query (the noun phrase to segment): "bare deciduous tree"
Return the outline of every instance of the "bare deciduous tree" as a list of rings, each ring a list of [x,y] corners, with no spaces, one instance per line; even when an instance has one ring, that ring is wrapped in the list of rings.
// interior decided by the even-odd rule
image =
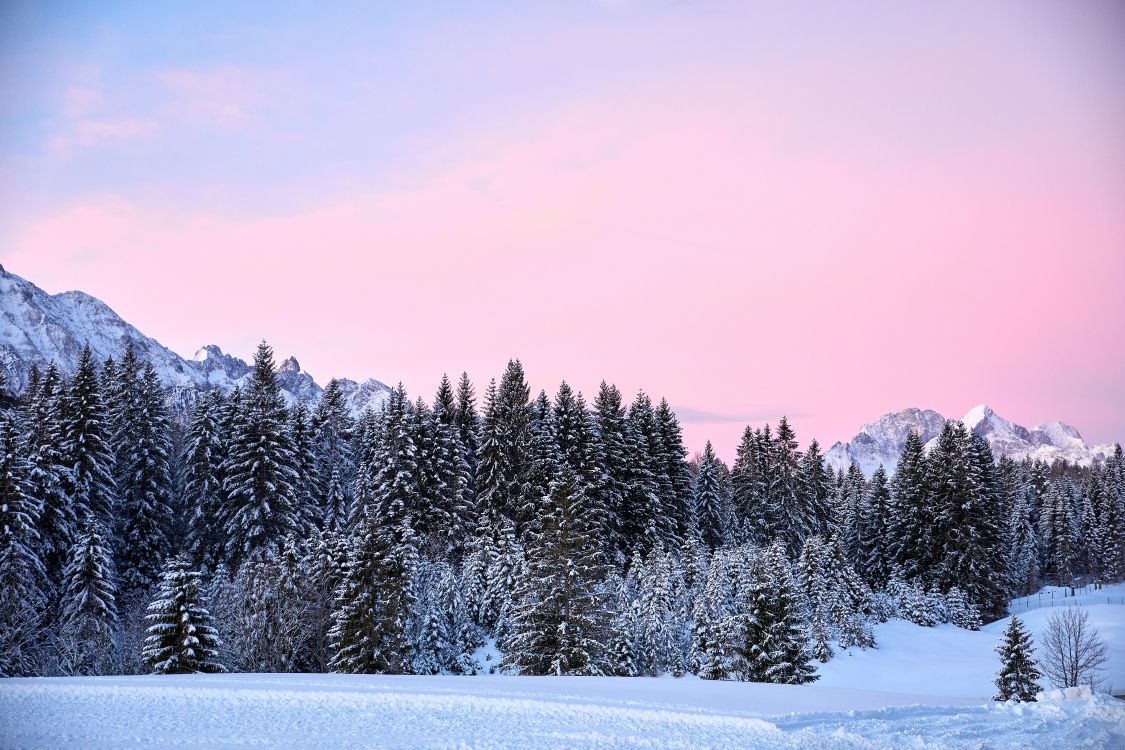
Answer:
[[[1056,688],[1076,687],[1080,685],[1089,685],[1096,690],[1105,680],[1102,670],[1108,659],[1105,643],[1101,639],[1097,629],[1090,625],[1087,609],[1071,606],[1053,613],[1048,620],[1040,651],[1042,671]]]

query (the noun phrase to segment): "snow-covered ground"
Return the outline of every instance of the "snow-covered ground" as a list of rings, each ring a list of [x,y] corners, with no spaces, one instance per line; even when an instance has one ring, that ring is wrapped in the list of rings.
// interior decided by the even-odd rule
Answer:
[[[168,677],[17,679],[0,683],[0,747],[227,747],[248,745],[303,748],[741,748],[1125,748],[1125,703],[1101,695],[1020,705],[819,687],[706,682],[697,679],[457,677],[390,677],[331,675],[195,675]]]
[[[947,626],[926,629],[899,620],[877,626],[878,649],[837,653],[813,686],[786,686],[665,678],[406,677],[331,675],[197,675],[166,677],[46,678],[0,680],[0,747],[227,747],[248,745],[303,748],[806,748],[1078,748],[1125,749],[1125,702],[1102,695],[1054,695],[1036,704],[996,704],[989,700],[998,663],[994,649],[1007,619],[973,632]],[[1125,688],[1125,604],[1125,585],[1064,599],[1056,589],[1056,606],[1076,601],[1086,607],[1110,648],[1109,684]],[[1019,613],[1038,637],[1054,607],[1042,606]]]
[[[816,685],[839,687],[865,687],[887,691],[932,695],[989,697],[993,694],[998,658],[993,650],[1010,620],[1006,618],[986,625],[979,632],[967,631],[948,624],[928,629],[899,619],[875,626],[877,650],[838,652],[834,659],[819,669],[821,678]],[[1108,647],[1109,663],[1104,673],[1105,689],[1115,694],[1125,694],[1125,585],[1118,584],[1098,590],[1080,591],[1076,597],[1064,596],[1065,589],[1053,587],[1044,588],[1044,595],[1015,600],[1012,607],[1039,643],[1048,619],[1060,607],[1076,604],[1088,610],[1090,624],[1097,629]]]

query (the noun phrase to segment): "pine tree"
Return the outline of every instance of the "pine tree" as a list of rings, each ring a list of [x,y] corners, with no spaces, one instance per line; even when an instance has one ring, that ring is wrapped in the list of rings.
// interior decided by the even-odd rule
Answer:
[[[353,500],[352,493],[356,471],[353,443],[356,427],[348,408],[345,397],[338,380],[332,379],[326,387],[312,419],[315,448],[314,495],[313,500],[319,514],[321,528],[336,531],[346,527],[349,510]]]
[[[780,420],[771,448],[769,498],[771,515],[775,523],[774,531],[783,542],[789,555],[794,558],[799,552],[805,538],[812,530],[815,524],[813,513],[806,505],[798,484],[798,469],[800,454],[797,448],[796,436],[785,417]]]
[[[772,526],[771,511],[768,500],[767,472],[768,452],[765,448],[769,441],[768,436],[764,441],[761,431],[754,431],[747,425],[741,439],[732,471],[733,504],[735,515],[738,520],[736,531],[742,541],[758,545],[765,545],[770,540]]]
[[[655,414],[648,396],[643,391],[638,393],[630,407],[627,420],[628,472],[627,478],[629,489],[621,514],[624,542],[630,551],[645,554],[654,549],[667,548],[674,537],[673,519],[668,515],[662,498],[661,478],[662,468],[657,457],[660,438]]]
[[[80,524],[96,524],[104,528],[112,528],[116,491],[113,476],[115,467],[113,454],[109,447],[105,408],[97,372],[88,345],[82,352],[76,372],[69,386],[62,408],[62,450],[65,462],[69,466],[68,489],[72,498],[77,519]]]
[[[529,538],[528,569],[517,590],[514,632],[507,644],[505,664],[524,675],[596,675],[605,672],[606,659],[603,653],[608,624],[604,598],[597,585],[604,577],[605,571],[600,565],[598,543],[584,517],[585,498],[577,474],[564,462],[536,517],[536,532]]]
[[[466,486],[465,501],[469,507],[474,507],[476,502],[476,481],[480,440],[480,418],[476,410],[475,391],[467,373],[463,371],[458,384],[453,422],[459,433],[459,444],[463,452],[463,457],[468,469],[468,482]]]
[[[596,436],[599,443],[598,454],[600,459],[606,517],[606,547],[609,559],[622,568],[628,552],[625,544],[622,521],[625,503],[629,493],[627,428],[621,393],[617,388],[602,381],[594,404]]]
[[[227,555],[236,568],[248,557],[258,552],[278,553],[285,538],[297,532],[302,524],[299,492],[295,486],[298,481],[293,450],[286,427],[286,411],[280,395],[272,349],[263,341],[257,349],[251,381],[233,429],[230,447],[224,466],[224,490],[229,508],[225,528]]]
[[[37,370],[33,370],[27,393],[23,422],[25,449],[29,458],[28,494],[39,501],[41,511],[38,523],[40,558],[45,568],[49,585],[52,592],[60,586],[64,567],[77,531],[73,500],[67,488],[71,486],[70,471],[60,446],[63,442],[61,401],[63,397],[57,368],[52,362],[40,380]]]
[[[891,496],[887,476],[881,464],[876,470],[872,478],[861,524],[861,531],[859,546],[863,554],[860,566],[864,577],[873,587],[882,587],[890,577],[893,563],[890,558],[887,542],[891,525]]]
[[[42,639],[43,611],[47,602],[47,572],[39,557],[40,540],[37,528],[42,507],[32,495],[28,476],[31,470],[30,463],[23,458],[24,448],[20,443],[14,423],[0,412],[0,593],[0,668],[0,676],[30,676],[36,673]]]
[[[143,650],[144,661],[158,674],[216,673],[226,671],[218,657],[221,642],[203,601],[199,573],[191,570],[189,560],[183,556],[171,558],[164,566],[156,598],[148,607],[146,618],[149,624]]]
[[[341,583],[337,590],[333,625],[329,632],[331,651],[330,667],[337,672],[375,674],[379,673],[402,674],[410,672],[413,656],[406,632],[406,622],[411,604],[410,573],[390,533],[369,519],[364,519],[356,530]]]
[[[429,438],[425,452],[431,486],[426,494],[430,499],[427,511],[430,517],[426,525],[441,545],[455,558],[460,558],[473,519],[472,508],[468,500],[470,479],[470,470],[455,422],[455,405],[450,380],[444,374],[432,407],[426,418],[425,431]]]
[[[222,396],[216,389],[201,397],[196,403],[188,433],[184,458],[184,479],[182,503],[188,517],[187,546],[196,562],[212,568],[226,558],[224,529],[225,523],[222,461],[223,457],[223,438],[221,427]]]
[[[814,439],[810,443],[806,451],[798,460],[797,479],[802,506],[807,509],[811,519],[809,533],[826,536],[832,533],[834,522],[832,502],[833,490],[831,473],[825,466],[823,457],[820,453],[819,443]]]
[[[1002,701],[1012,700],[1021,701],[1035,701],[1037,694],[1041,689],[1037,682],[1041,676],[1034,659],[1034,645],[1031,635],[1024,627],[1019,618],[1013,615],[1000,644],[995,651],[1001,656],[1002,666],[995,680],[999,692],[993,700]]]
[[[654,414],[657,425],[657,439],[651,443],[659,468],[657,474],[665,516],[669,519],[667,535],[663,541],[666,549],[676,549],[691,534],[693,521],[691,512],[692,494],[692,477],[687,461],[687,451],[683,443],[681,426],[666,399],[662,399]]]
[[[1007,520],[1006,549],[1006,571],[1011,595],[1018,597],[1033,593],[1039,589],[1038,555],[1037,550],[1038,542],[1031,520],[1027,489],[1018,492],[1011,506]]]
[[[160,566],[168,548],[168,533],[172,515],[170,506],[172,487],[170,468],[171,441],[170,428],[162,389],[151,363],[145,365],[132,395],[134,402],[128,410],[130,429],[121,431],[118,470],[121,512],[117,569],[120,577],[120,589],[123,600],[146,592],[157,582]]]
[[[707,441],[695,481],[695,496],[694,503],[697,515],[699,532],[704,543],[713,549],[723,544],[729,521],[729,511],[720,490],[719,460],[715,455],[711,442]]]
[[[801,685],[818,679],[805,646],[805,634],[800,615],[800,604],[784,548],[780,540],[769,547],[750,570],[752,578],[745,595],[745,609],[737,619],[735,650],[741,661],[743,678],[751,681]]]
[[[87,518],[71,550],[71,555],[64,573],[60,600],[59,649],[65,672],[72,674],[97,674],[106,672],[112,656],[112,639],[117,623],[116,578],[111,557],[99,524],[95,518]]]
[[[926,498],[926,483],[927,465],[922,442],[918,434],[911,431],[908,435],[891,484],[890,525],[888,531],[888,554],[892,564],[899,569],[903,578],[908,579],[916,577],[929,568],[932,560],[930,538],[932,518],[931,508]]]

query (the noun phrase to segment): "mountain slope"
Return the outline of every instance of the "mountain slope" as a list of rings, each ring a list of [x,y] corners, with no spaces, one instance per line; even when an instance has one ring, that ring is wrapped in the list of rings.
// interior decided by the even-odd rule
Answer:
[[[1113,444],[1090,446],[1075,428],[1058,421],[1028,429],[1004,419],[986,405],[979,405],[969,410],[960,421],[986,439],[997,458],[1005,455],[1017,460],[1029,458],[1050,463],[1060,460],[1083,466],[1103,461],[1113,454]],[[873,424],[866,425],[849,442],[837,442],[826,454],[826,461],[833,470],[846,470],[853,460],[868,478],[880,464],[893,473],[909,432],[916,432],[929,449],[944,426],[945,417],[934,411],[911,408],[885,415]]]
[[[133,327],[97,298],[75,291],[50,295],[27,280],[8,272],[0,265],[0,370],[4,371],[8,388],[17,394],[25,388],[32,367],[44,368],[53,361],[65,375],[72,374],[83,346],[88,344],[98,362],[111,357],[119,360],[131,343],[141,360],[151,362],[162,382],[169,390],[169,400],[175,411],[182,414],[191,407],[198,392],[216,388],[226,393],[246,381],[252,369],[244,360],[223,353],[218,346],[209,345],[200,349],[193,360],[186,360]],[[291,356],[280,364],[278,376],[283,396],[289,404],[302,403],[313,406],[319,399],[324,389]],[[384,383],[371,379],[362,383],[340,380],[350,407],[357,414],[382,402],[391,391]]]

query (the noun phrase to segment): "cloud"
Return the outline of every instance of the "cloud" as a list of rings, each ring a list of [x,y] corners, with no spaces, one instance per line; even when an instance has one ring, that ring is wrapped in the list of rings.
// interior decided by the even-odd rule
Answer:
[[[680,422],[688,424],[720,424],[733,423],[746,424],[760,422],[775,421],[783,415],[790,419],[807,417],[805,412],[780,409],[727,412],[714,411],[687,406],[672,406],[673,410],[676,414]]]
[[[297,89],[287,77],[278,71],[232,66],[218,66],[209,68],[191,68],[159,70],[151,74],[150,79],[157,84],[165,115],[224,129],[246,127],[260,111],[284,105],[292,105],[298,94]]]
[[[48,150],[52,155],[67,157],[76,151],[110,144],[130,142],[149,137],[159,130],[160,126],[155,120],[132,117],[122,117],[114,119],[105,119],[83,118],[70,121],[62,131],[48,141]]]

